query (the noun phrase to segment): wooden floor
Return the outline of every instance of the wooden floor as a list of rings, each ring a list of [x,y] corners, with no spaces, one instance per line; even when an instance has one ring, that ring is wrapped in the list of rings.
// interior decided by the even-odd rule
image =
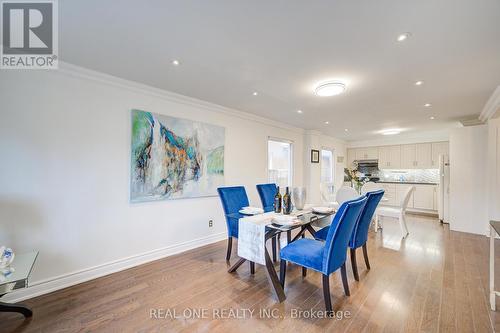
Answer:
[[[254,276],[250,275],[248,265],[244,265],[234,274],[228,274],[225,259],[225,242],[217,243],[108,276],[24,302],[34,308],[34,318],[25,321],[18,315],[0,313],[0,332],[11,332],[220,332],[372,332],[376,331],[395,332],[490,332],[500,327],[500,315],[489,311],[488,300],[488,238],[450,231],[434,218],[411,216],[409,220],[410,236],[402,242],[396,222],[385,220],[383,233],[370,233],[368,249],[372,268],[368,273],[359,252],[360,281],[355,283],[349,263],[348,268],[351,297],[344,296],[338,271],[331,276],[331,291],[334,308],[340,314],[350,314],[346,319],[291,318],[300,311],[322,311],[324,307],[321,285],[321,275],[310,271],[305,279],[298,267],[290,266],[287,271],[286,301],[280,304],[276,302],[263,267],[258,265]],[[246,309],[246,318],[229,318],[216,320],[214,314],[230,316],[229,309],[239,310],[235,315],[243,316],[242,309]],[[194,311],[209,318],[184,318]],[[151,318],[151,310],[164,309],[156,313],[164,318]],[[265,311],[278,317],[269,319],[260,311]],[[178,318],[172,318],[174,309]],[[236,256],[233,251],[233,263]]]

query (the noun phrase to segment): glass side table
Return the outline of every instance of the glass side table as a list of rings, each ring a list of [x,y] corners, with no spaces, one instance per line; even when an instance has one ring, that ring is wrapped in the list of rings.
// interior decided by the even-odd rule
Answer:
[[[18,289],[27,288],[28,286],[28,280],[38,254],[37,250],[29,253],[20,254],[16,254],[15,258],[10,267],[13,268],[12,272],[4,274],[0,272],[0,298],[6,294]],[[32,310],[21,304],[13,304],[0,302],[0,312],[15,312],[23,314],[26,317],[32,317]]]

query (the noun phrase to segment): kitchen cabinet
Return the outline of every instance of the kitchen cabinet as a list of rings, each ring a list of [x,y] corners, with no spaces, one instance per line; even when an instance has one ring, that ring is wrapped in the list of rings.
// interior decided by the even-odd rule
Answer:
[[[416,150],[415,148],[416,153],[415,162],[415,168],[422,169],[428,169],[432,168],[432,144],[430,143],[424,143],[420,144],[416,144]]]
[[[415,185],[415,190],[413,196],[413,208],[417,209],[434,210],[434,205],[435,187],[437,186],[431,185]]]
[[[415,166],[416,152],[416,145],[401,145],[401,168],[404,169],[413,169],[417,166]]]
[[[432,159],[431,164],[433,168],[438,168],[439,166],[439,157],[440,155],[449,156],[449,143],[447,142],[435,142],[437,143],[432,143]]]
[[[379,169],[397,169],[401,167],[401,148],[398,144],[398,146],[387,146],[379,147],[378,151],[379,159]]]
[[[356,151],[356,160],[373,160],[378,159],[378,147],[367,147],[365,148],[357,148]]]

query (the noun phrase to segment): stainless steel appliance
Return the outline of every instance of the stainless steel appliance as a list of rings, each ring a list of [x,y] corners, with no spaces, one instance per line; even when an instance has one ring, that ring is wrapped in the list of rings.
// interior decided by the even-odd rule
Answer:
[[[358,166],[358,171],[363,174],[365,178],[366,178],[370,181],[378,181],[380,180],[379,175],[378,160],[359,160],[358,162],[357,160]]]

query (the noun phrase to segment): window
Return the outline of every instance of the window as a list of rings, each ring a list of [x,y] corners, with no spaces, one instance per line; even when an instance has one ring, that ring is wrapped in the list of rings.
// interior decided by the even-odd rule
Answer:
[[[321,197],[324,202],[334,202],[334,195],[335,191],[334,186],[334,169],[333,152],[332,150],[322,149],[320,153],[321,159],[320,189]]]
[[[269,182],[274,183],[281,187],[292,186],[292,143],[287,141],[282,140],[268,139],[268,178]]]
[[[321,183],[333,183],[334,181],[333,159],[333,152],[330,150],[323,150],[325,149],[321,150]]]

